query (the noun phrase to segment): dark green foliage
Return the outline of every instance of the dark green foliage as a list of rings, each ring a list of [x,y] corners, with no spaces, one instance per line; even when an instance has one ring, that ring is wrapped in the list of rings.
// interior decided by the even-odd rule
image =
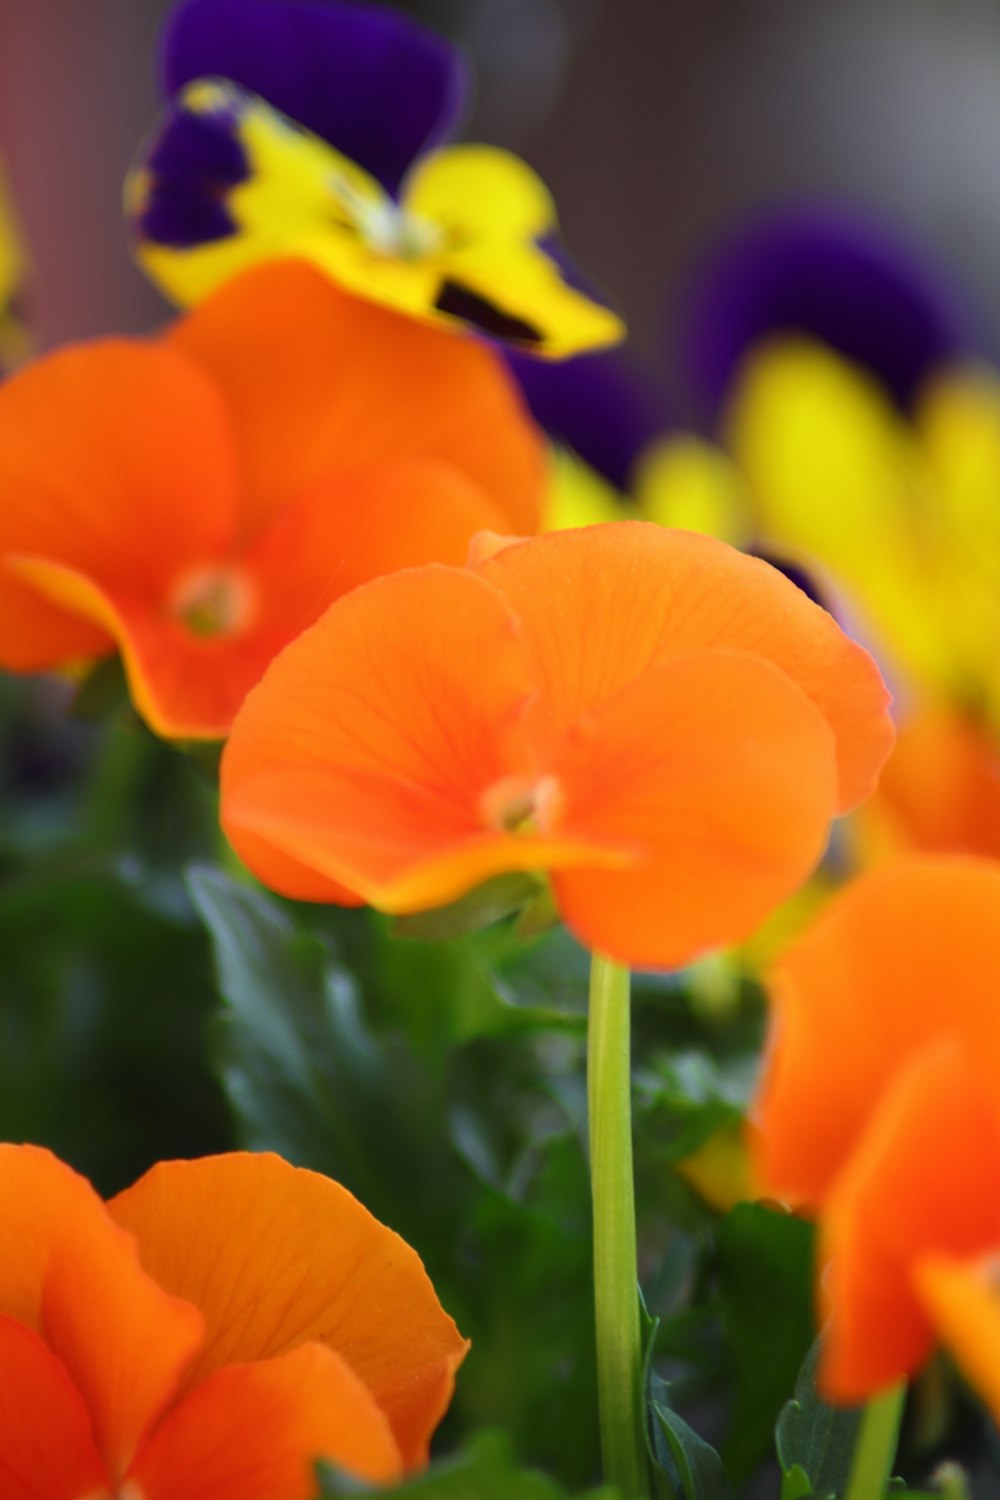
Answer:
[[[816,1391],[815,1375],[819,1354],[818,1342],[810,1352],[802,1368],[793,1399],[784,1407],[776,1430],[777,1452],[783,1475],[781,1500],[799,1500],[805,1496],[815,1496],[817,1500],[838,1500],[847,1481],[861,1420],[859,1408],[833,1408],[823,1402]]]
[[[575,1112],[546,1070],[544,1030],[498,995],[479,994],[474,1010],[481,1022],[455,1021],[461,994],[488,984],[484,973],[461,980],[455,951],[428,947],[397,944],[392,956],[393,988],[418,1013],[433,1008],[447,1034],[457,1025],[467,1038],[442,1059],[440,1039],[425,1035],[428,1017],[416,1016],[408,1036],[393,1024],[379,1034],[376,1003],[384,981],[382,946],[394,943],[381,923],[353,913],[355,959],[366,967],[352,976],[343,966],[329,937],[305,931],[276,900],[207,868],[191,873],[192,893],[213,935],[226,1013],[219,1033],[220,1067],[242,1137],[251,1147],[268,1147],[340,1179],[419,1250],[443,1301],[475,1346],[462,1374],[452,1420],[473,1427],[501,1419],[520,1452],[584,1484],[596,1469],[586,1169]],[[406,949],[411,950],[415,983],[405,981]],[[568,1066],[577,1073],[580,1053],[576,1045]],[[514,1034],[502,1018],[513,1008]]]
[[[733,1359],[733,1404],[726,1450],[727,1467],[734,1476],[743,1476],[771,1452],[773,1426],[814,1337],[813,1303],[814,1237],[811,1226],[802,1220],[760,1204],[740,1204],[726,1217],[719,1232],[716,1266],[721,1312]]]
[[[434,1465],[430,1472],[397,1488],[372,1490],[345,1476],[338,1476],[327,1470],[321,1471],[322,1497],[378,1494],[388,1500],[495,1500],[570,1500],[567,1491],[545,1476],[519,1468],[513,1458],[509,1444],[502,1435],[482,1432],[459,1455]],[[619,1500],[617,1492],[607,1488],[589,1491],[578,1500]]]

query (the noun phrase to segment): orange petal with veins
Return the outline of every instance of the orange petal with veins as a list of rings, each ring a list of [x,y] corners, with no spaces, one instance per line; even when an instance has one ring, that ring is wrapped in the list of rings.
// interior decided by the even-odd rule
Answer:
[[[599,709],[557,773],[565,794],[555,830],[563,837],[642,849],[642,860],[633,871],[564,868],[553,875],[559,910],[583,942],[626,964],[668,968],[681,966],[705,950],[746,938],[807,876],[822,856],[837,796],[834,740],[827,722],[796,684],[766,661],[726,650],[660,660]]]
[[[335,1182],[266,1154],[237,1153],[198,1161],[161,1163],[108,1205],[113,1217],[137,1237],[145,1264],[165,1288],[195,1304],[204,1315],[208,1333],[203,1351],[189,1377],[188,1387],[224,1366],[285,1355],[305,1342],[319,1342],[343,1357],[386,1415],[407,1469],[425,1461],[430,1436],[448,1405],[455,1371],[468,1347],[439,1303],[417,1254]]]
[[[239,715],[223,759],[223,823],[238,852],[263,879],[290,895],[316,897],[316,880],[300,884],[288,859],[390,911],[418,910],[446,903],[493,874],[580,862],[621,866],[634,861],[633,850],[582,839],[512,832],[491,817],[491,789],[539,773],[533,746],[524,733],[524,709],[534,692],[515,621],[498,593],[476,575],[458,568],[426,567],[381,579],[341,600],[276,662]]]
[[[503,549],[479,567],[479,574],[499,589],[521,623],[536,663],[546,733],[557,741],[581,718],[598,710],[657,660],[713,649],[737,651],[765,659],[789,676],[827,719],[836,741],[839,780],[838,811],[845,811],[870,793],[893,741],[886,689],[871,657],[841,631],[832,618],[776,569],[707,536],[667,529],[645,522],[618,522],[551,534]]]
[[[306,1343],[288,1354],[254,1364],[230,1365],[209,1376],[168,1415],[145,1446],[128,1478],[145,1500],[301,1500],[312,1500],[316,1493],[315,1462],[326,1459],[355,1476],[377,1484],[401,1478],[400,1454],[388,1423],[369,1391],[341,1358],[320,1344]]]

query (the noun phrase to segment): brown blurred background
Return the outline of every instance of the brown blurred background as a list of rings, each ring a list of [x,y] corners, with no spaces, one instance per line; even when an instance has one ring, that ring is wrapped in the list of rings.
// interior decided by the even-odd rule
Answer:
[[[556,192],[567,240],[577,259],[624,309],[640,347],[657,347],[683,296],[686,272],[709,242],[747,211],[797,195],[833,194],[888,215],[952,263],[997,328],[1000,313],[1000,0],[459,0],[416,0],[407,7],[463,42],[477,62],[481,87],[466,135],[515,147],[540,170]],[[120,185],[134,148],[156,113],[155,35],[169,0],[0,0],[0,144],[37,268],[30,304],[43,344],[116,329],[143,330],[164,315],[164,306],[127,259],[121,225]]]

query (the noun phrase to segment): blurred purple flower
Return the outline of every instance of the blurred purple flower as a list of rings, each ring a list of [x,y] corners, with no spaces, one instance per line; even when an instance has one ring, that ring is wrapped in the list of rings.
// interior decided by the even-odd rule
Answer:
[[[538,360],[530,355],[508,354],[508,363],[519,382],[535,419],[558,441],[564,444],[621,491],[628,492],[635,461],[648,444],[674,427],[657,384],[626,348],[582,356],[559,363]]]
[[[881,223],[835,204],[802,204],[758,218],[727,238],[707,259],[690,290],[679,346],[680,366],[699,420],[710,421],[718,414],[743,357],[754,343],[767,336],[788,333],[810,334],[878,376],[901,406],[908,407],[928,373],[946,360],[978,350],[972,322],[961,295],[946,272],[913,243]]]
[[[162,80],[170,98],[195,78],[224,77],[251,91],[364,167],[393,194],[418,154],[441,143],[454,129],[466,98],[470,76],[463,54],[453,45],[398,12],[378,5],[341,0],[183,0],[168,17],[162,40]]]

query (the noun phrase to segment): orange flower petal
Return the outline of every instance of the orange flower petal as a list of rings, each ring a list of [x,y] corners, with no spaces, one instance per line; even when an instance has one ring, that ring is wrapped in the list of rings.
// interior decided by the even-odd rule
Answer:
[[[940,1339],[947,1347],[967,1379],[983,1398],[996,1420],[1000,1420],[1000,1300],[997,1283],[997,1254],[1000,1250],[999,1241],[987,1256],[964,1259],[934,1255],[919,1263],[914,1271],[917,1293]]]
[[[434,561],[464,567],[471,538],[485,525],[502,524],[502,517],[487,493],[458,469],[431,460],[402,458],[363,469],[346,470],[320,484],[286,508],[247,555],[246,565],[258,580],[269,621],[290,640],[315,621],[330,604],[359,585],[385,574]]]
[[[317,882],[299,883],[288,857],[388,910],[404,911],[444,904],[490,875],[513,869],[545,868],[567,862],[629,863],[632,852],[569,838],[526,837],[492,826],[483,800],[492,787],[533,770],[534,752],[523,734],[522,709],[533,691],[513,619],[495,590],[467,570],[430,567],[383,578],[341,600],[276,662],[239,714],[223,760],[223,822],[238,852],[263,879],[292,896],[312,896]]]
[[[824,1298],[830,1309],[821,1373],[822,1389],[837,1401],[858,1402],[901,1378],[918,1372],[934,1345],[934,1328],[916,1288],[917,1267],[935,1253],[963,1257],[985,1254],[1000,1244],[1000,1121],[990,1089],[981,1084],[969,1055],[962,1048],[949,1047],[925,1054],[897,1077],[830,1197],[822,1224],[822,1254],[825,1267]]]
[[[871,791],[893,740],[886,689],[870,656],[844,635],[832,618],[778,571],[707,536],[664,529],[648,522],[621,522],[555,533],[501,551],[480,566],[479,573],[501,591],[529,636],[540,676],[548,734],[558,740],[581,718],[595,712],[660,656],[680,656],[711,649],[729,649],[765,658],[791,678],[827,719],[836,739],[840,784],[839,811],[851,807]]]
[[[454,1373],[467,1347],[439,1303],[418,1257],[401,1239],[373,1218],[344,1188],[317,1174],[292,1167],[276,1156],[237,1153],[198,1161],[160,1164],[108,1206],[117,1221],[137,1236],[144,1261],[163,1286],[198,1305],[206,1319],[208,1338],[188,1385],[225,1365],[280,1356],[309,1341],[319,1341],[341,1355],[363,1382],[389,1420],[407,1469],[423,1461],[431,1434],[450,1400]]]
[[[558,775],[565,794],[557,831],[585,841],[642,848],[643,863],[632,872],[566,869],[553,877],[558,904],[565,919],[586,944],[632,965],[677,967],[706,949],[749,937],[765,916],[803,881],[822,855],[837,796],[834,742],[827,722],[795,683],[766,661],[732,652],[714,651],[657,662],[597,712]]]
[[[134,1241],[120,1231],[89,1184],[44,1149],[5,1145],[0,1146],[0,1214],[8,1250],[0,1259],[0,1310],[40,1332],[65,1366],[89,1408],[100,1452],[113,1472],[121,1472],[131,1458],[139,1438],[172,1395],[202,1336],[202,1320],[196,1309],[165,1293],[140,1264]]]
[[[281,1357],[216,1370],[166,1417],[143,1449],[128,1477],[146,1500],[296,1500],[311,1500],[316,1493],[315,1462],[321,1457],[374,1484],[399,1479],[402,1469],[399,1452],[385,1417],[364,1385],[340,1357],[319,1344],[309,1343]]]
[[[205,637],[186,626],[177,609],[165,609],[159,597],[143,598],[123,588],[103,590],[85,575],[41,558],[12,556],[7,567],[42,596],[82,618],[91,619],[118,644],[127,672],[131,697],[142,716],[160,735],[185,739],[224,739],[243,700],[281,649],[312,623],[334,598],[377,575],[431,560],[464,562],[470,538],[484,523],[495,524],[498,514],[486,495],[461,473],[439,464],[416,460],[343,475],[287,508],[251,551],[228,571],[237,575],[246,594],[247,622],[231,632]]]
[[[483,487],[516,532],[537,531],[545,476],[541,440],[501,359],[486,346],[430,327],[347,295],[305,262],[269,262],[237,277],[177,324],[170,338],[197,358],[225,392],[244,453],[252,494],[248,523],[252,531],[288,502],[334,473],[413,455],[451,464]]]
[[[118,589],[154,604],[161,601],[179,565],[214,558],[229,544],[236,516],[236,462],[224,407],[202,371],[178,350],[108,340],[55,353],[0,386],[0,489],[5,497],[0,520],[0,558],[23,553],[80,573],[101,589]],[[72,609],[60,608],[0,567],[0,663],[16,671],[38,670],[109,649],[107,629]]]
[[[32,1329],[0,1313],[0,1494],[8,1500],[84,1500],[89,1495],[106,1495],[111,1481],[96,1449],[87,1410],[64,1367]]]
[[[179,619],[128,593],[106,591],[82,574],[38,558],[11,558],[9,568],[31,583],[38,593],[99,624],[120,649],[134,706],[154,731],[165,737],[195,740],[216,740],[224,738],[243,699],[293,632],[254,630],[246,634],[201,639]]]
[[[950,709],[934,708],[910,716],[900,728],[896,745],[884,769],[875,795],[859,810],[858,817],[864,851],[871,860],[906,851],[966,853],[1000,858],[1000,751],[991,736],[969,717]]]
[[[1000,991],[1000,866],[982,860],[912,856],[857,880],[830,902],[820,919],[791,947],[775,970],[769,986],[774,1010],[773,1036],[756,1112],[755,1157],[762,1184],[774,1195],[810,1204],[820,1204],[866,1125],[880,1095],[898,1070],[927,1048],[960,1033],[1000,1066],[1000,1009],[994,999]]]

